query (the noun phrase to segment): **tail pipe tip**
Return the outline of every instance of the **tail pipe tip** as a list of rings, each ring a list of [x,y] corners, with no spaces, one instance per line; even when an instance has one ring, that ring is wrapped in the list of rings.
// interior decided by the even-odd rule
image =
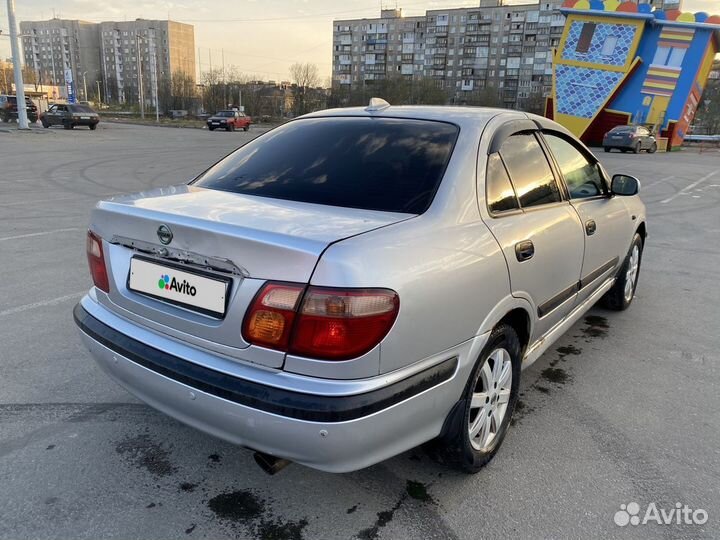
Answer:
[[[270,475],[274,475],[276,474],[292,463],[291,461],[273,456],[262,452],[255,452],[253,456],[256,463],[264,472]]]

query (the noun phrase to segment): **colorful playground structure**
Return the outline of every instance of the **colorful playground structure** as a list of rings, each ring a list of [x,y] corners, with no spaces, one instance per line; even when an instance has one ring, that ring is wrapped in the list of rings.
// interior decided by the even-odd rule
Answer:
[[[545,115],[562,124],[588,144],[600,144],[605,132],[618,125],[634,124],[650,126],[668,150],[681,145],[696,112],[702,106],[701,98],[715,56],[720,48],[720,15],[711,16],[706,13],[684,13],[676,10],[652,12],[650,5],[612,0],[566,0],[560,10],[566,15],[565,27],[554,58],[553,91],[546,103]]]

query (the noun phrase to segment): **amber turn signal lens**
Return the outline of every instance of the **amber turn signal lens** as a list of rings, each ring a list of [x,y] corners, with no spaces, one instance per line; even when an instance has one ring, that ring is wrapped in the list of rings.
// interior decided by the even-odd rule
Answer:
[[[264,310],[254,312],[251,318],[247,330],[248,338],[269,344],[278,343],[282,337],[285,327],[285,318],[280,313]]]

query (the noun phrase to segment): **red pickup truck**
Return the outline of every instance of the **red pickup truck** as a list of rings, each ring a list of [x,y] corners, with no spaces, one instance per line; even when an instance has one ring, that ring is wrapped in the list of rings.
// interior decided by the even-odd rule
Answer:
[[[210,131],[212,131],[217,128],[224,129],[228,131],[234,131],[237,129],[243,129],[244,131],[248,131],[252,122],[251,117],[246,115],[242,112],[234,110],[225,110],[223,111],[219,111],[207,119],[207,126]]]

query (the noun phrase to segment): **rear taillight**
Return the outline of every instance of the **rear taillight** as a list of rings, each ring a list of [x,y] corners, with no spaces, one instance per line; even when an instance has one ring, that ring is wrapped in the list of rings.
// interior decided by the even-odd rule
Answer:
[[[303,285],[269,283],[260,291],[246,315],[243,327],[243,335],[248,342],[306,357],[329,360],[344,360],[361,356],[376,346],[387,334],[396,319],[399,308],[398,294],[388,289],[343,289],[308,287],[303,296]]]
[[[86,247],[88,262],[94,285],[105,292],[109,294],[109,283],[102,246],[102,239],[91,231],[88,231],[87,238]]]
[[[286,350],[296,313],[297,305],[304,288],[302,285],[275,283],[269,283],[264,286],[255,298],[245,317],[243,324],[243,335],[248,342],[273,349]]]

